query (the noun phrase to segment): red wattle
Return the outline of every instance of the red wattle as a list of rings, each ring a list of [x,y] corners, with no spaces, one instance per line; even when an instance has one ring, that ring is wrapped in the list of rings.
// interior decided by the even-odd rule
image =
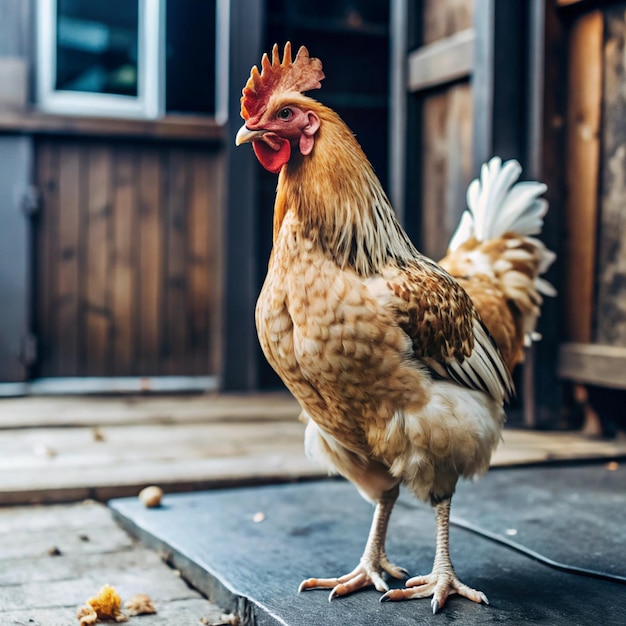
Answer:
[[[262,140],[253,141],[253,149],[259,161],[264,168],[272,173],[276,174],[280,172],[281,168],[289,161],[291,154],[291,146],[289,140],[282,138],[278,138],[274,140],[281,144],[277,151],[275,150]]]

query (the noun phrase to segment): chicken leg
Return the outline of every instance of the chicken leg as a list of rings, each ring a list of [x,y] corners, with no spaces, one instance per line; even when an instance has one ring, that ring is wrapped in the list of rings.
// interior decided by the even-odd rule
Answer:
[[[299,592],[309,589],[332,589],[329,596],[329,601],[336,597],[346,595],[360,589],[373,586],[380,592],[388,591],[389,587],[382,577],[383,571],[398,579],[406,578],[409,574],[404,568],[398,567],[390,562],[384,548],[389,519],[394,505],[399,493],[399,486],[395,485],[392,489],[385,491],[377,502],[370,530],[365,548],[359,564],[352,572],[337,578],[310,578],[303,581],[298,588]]]
[[[406,589],[389,590],[381,597],[381,601],[397,601],[428,597],[432,595],[431,605],[434,613],[438,613],[443,607],[449,595],[459,594],[475,602],[489,604],[488,600],[484,593],[471,588],[463,583],[457,578],[450,558],[449,547],[449,523],[451,499],[447,499],[436,505],[436,551],[432,573],[428,575],[410,578],[406,583]]]

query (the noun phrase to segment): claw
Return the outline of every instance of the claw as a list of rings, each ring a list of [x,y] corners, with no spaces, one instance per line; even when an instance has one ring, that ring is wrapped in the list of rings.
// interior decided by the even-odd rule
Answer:
[[[440,608],[438,601],[434,598],[433,598],[431,602],[431,606],[432,608],[433,614],[437,614],[439,612]]]

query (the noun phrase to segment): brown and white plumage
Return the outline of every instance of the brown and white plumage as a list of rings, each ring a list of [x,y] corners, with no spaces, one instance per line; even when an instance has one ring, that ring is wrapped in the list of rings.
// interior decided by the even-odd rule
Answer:
[[[307,423],[305,445],[309,455],[353,482],[362,494],[377,506],[363,558],[353,572],[338,578],[306,580],[300,588],[331,587],[331,598],[371,584],[392,600],[432,595],[434,611],[442,607],[449,593],[460,593],[477,602],[486,601],[485,595],[462,584],[454,574],[447,549],[449,504],[459,477],[474,477],[486,472],[504,420],[503,402],[514,392],[509,369],[518,358],[529,316],[536,316],[537,296],[509,274],[528,270],[532,286],[541,267],[541,253],[533,264],[519,252],[534,244],[525,236],[513,246],[514,235],[500,236],[504,254],[495,256],[495,265],[504,258],[513,269],[491,267],[493,245],[486,252],[479,246],[476,213],[467,217],[446,260],[450,269],[463,268],[458,279],[418,252],[400,226],[374,172],[351,132],[333,111],[299,92],[319,86],[322,64],[302,47],[293,63],[288,45],[282,63],[275,46],[271,62],[264,56],[262,73],[253,70],[242,99],[242,114],[246,122],[238,134],[237,143],[251,142],[262,165],[279,175],[274,217],[274,243],[267,276],[257,304],[256,319],[259,341],[268,360],[300,403]],[[401,482],[419,498],[437,507],[437,555],[431,576],[408,580],[406,589],[389,592],[381,574],[403,577],[407,572],[389,562],[383,549],[387,523]],[[490,321],[503,334],[504,353],[487,329]],[[487,258],[479,273],[471,265],[475,249]],[[526,295],[531,305],[527,313],[521,305]],[[501,311],[509,323],[496,319]],[[494,168],[493,179],[501,182]],[[494,200],[483,202],[490,209]]]

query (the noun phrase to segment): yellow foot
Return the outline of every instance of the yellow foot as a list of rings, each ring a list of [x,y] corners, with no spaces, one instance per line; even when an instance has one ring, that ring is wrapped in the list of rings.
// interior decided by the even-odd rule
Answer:
[[[477,603],[490,604],[485,594],[466,585],[460,581],[453,572],[443,572],[438,574],[432,573],[426,576],[413,577],[406,582],[406,588],[387,591],[381,598],[380,602],[407,600],[432,596],[431,604],[434,614],[438,613],[443,607],[449,595],[458,594]]]
[[[384,592],[390,590],[387,584],[383,579],[382,575],[384,571],[391,576],[398,579],[406,578],[409,574],[405,569],[396,566],[389,562],[387,558],[383,556],[378,563],[362,562],[351,572],[338,578],[310,578],[305,580],[300,584],[298,592],[310,589],[331,589],[329,601],[336,597],[343,596],[358,590],[373,586],[380,592]]]

